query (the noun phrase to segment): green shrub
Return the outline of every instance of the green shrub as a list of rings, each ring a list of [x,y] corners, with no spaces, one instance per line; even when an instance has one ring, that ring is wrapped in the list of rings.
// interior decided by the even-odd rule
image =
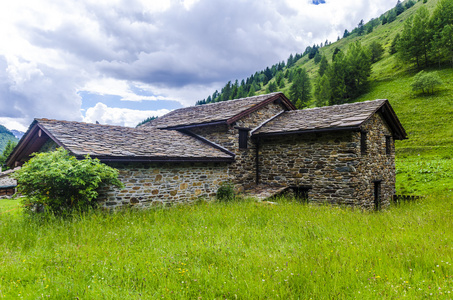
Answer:
[[[221,201],[230,201],[234,199],[235,197],[234,185],[230,182],[225,182],[223,183],[222,183],[218,190],[216,195],[218,200]]]
[[[433,94],[435,88],[443,84],[439,76],[436,72],[429,73],[423,72],[425,71],[420,71],[420,72],[416,74],[412,83],[411,84],[413,91],[420,91],[423,93]]]
[[[118,171],[102,163],[97,159],[93,159],[87,156],[83,160],[79,160],[69,154],[66,150],[60,148],[55,151],[36,154],[17,171],[14,176],[18,183],[18,192],[26,196],[25,204],[27,212],[32,212],[35,208],[43,206],[48,210],[57,214],[68,213],[74,210],[79,210],[83,211],[96,206],[96,199],[98,195],[98,189],[104,185],[113,185],[121,188],[123,185],[118,178]]]

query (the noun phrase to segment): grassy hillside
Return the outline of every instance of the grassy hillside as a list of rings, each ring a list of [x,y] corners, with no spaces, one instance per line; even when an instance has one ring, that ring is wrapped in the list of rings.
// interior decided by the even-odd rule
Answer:
[[[313,206],[292,202],[280,202],[275,207],[252,202],[210,203],[144,211],[127,210],[114,213],[94,212],[66,220],[50,217],[44,222],[0,213],[0,298],[51,299],[284,299],[420,299],[428,298],[450,299],[453,292],[453,257],[452,253],[453,225],[451,218],[453,200],[451,196],[430,197],[418,203],[410,203],[379,213],[365,213],[358,210],[341,209],[329,206]]]
[[[369,91],[356,100],[361,101],[376,99],[388,99],[393,107],[409,136],[408,140],[397,142],[397,192],[401,193],[422,194],[428,194],[435,190],[452,191],[453,182],[453,68],[436,68],[425,70],[429,72],[438,72],[443,82],[443,86],[432,95],[421,95],[412,91],[410,85],[418,70],[397,60],[396,55],[390,55],[388,50],[396,34],[402,31],[405,20],[414,14],[421,6],[425,6],[432,12],[439,1],[431,0],[424,4],[420,0],[411,8],[402,13],[396,20],[391,23],[375,27],[372,33],[361,36],[353,35],[321,48],[320,51],[331,61],[334,49],[338,48],[346,52],[350,43],[360,41],[365,47],[376,40],[384,46],[385,53],[380,61],[372,65],[371,82]],[[315,65],[314,60],[305,56],[296,63],[295,68],[306,68],[313,82],[317,75],[318,65]],[[285,88],[280,90],[289,95],[290,84],[286,84]],[[265,93],[266,87],[258,92]]]

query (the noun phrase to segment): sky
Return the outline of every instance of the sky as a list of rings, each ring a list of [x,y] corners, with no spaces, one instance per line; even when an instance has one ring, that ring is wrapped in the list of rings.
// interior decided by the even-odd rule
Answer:
[[[281,61],[286,61],[290,54],[302,53],[307,46],[328,41],[335,42],[345,29],[352,30],[363,18],[365,22],[380,15],[396,5],[397,0],[326,0],[316,6],[312,0],[55,0],[16,0],[0,2],[0,123],[10,129],[25,131],[35,117],[127,126],[133,127],[149,116],[160,116],[174,109],[192,105],[223,87],[225,82],[244,79],[256,72]]]

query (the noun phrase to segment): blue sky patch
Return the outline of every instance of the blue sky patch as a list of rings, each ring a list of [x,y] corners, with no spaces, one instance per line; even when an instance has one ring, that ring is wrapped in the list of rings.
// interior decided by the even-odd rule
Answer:
[[[81,109],[84,111],[91,107],[94,107],[98,102],[102,102],[109,107],[116,108],[124,108],[136,110],[155,110],[166,109],[171,110],[183,107],[178,101],[166,100],[159,100],[151,101],[153,100],[133,101],[123,101],[120,96],[114,95],[103,95],[95,94],[88,92],[82,91],[78,93],[82,99],[82,105]],[[134,89],[134,93],[141,95],[149,96],[139,88]]]

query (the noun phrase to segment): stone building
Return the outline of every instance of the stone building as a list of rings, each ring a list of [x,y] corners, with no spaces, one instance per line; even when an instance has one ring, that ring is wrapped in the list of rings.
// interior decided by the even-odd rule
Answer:
[[[117,168],[125,185],[124,190],[104,190],[101,201],[105,206],[112,207],[127,205],[137,205],[144,206],[193,201],[200,197],[213,197],[222,182],[231,181],[242,191],[262,190],[277,191],[290,188],[298,195],[314,203],[327,203],[359,206],[368,209],[386,207],[395,191],[395,155],[394,142],[408,137],[387,99],[303,110],[296,110],[292,103],[281,93],[263,95],[199,106],[178,109],[136,128],[40,119],[34,121],[7,161],[9,166],[21,165],[35,151],[48,151],[57,147],[63,147],[77,157],[89,155]]]
[[[4,198],[8,198],[15,194],[16,190],[17,184],[16,180],[10,177],[11,174],[19,168],[3,171],[0,171],[0,199]]]

